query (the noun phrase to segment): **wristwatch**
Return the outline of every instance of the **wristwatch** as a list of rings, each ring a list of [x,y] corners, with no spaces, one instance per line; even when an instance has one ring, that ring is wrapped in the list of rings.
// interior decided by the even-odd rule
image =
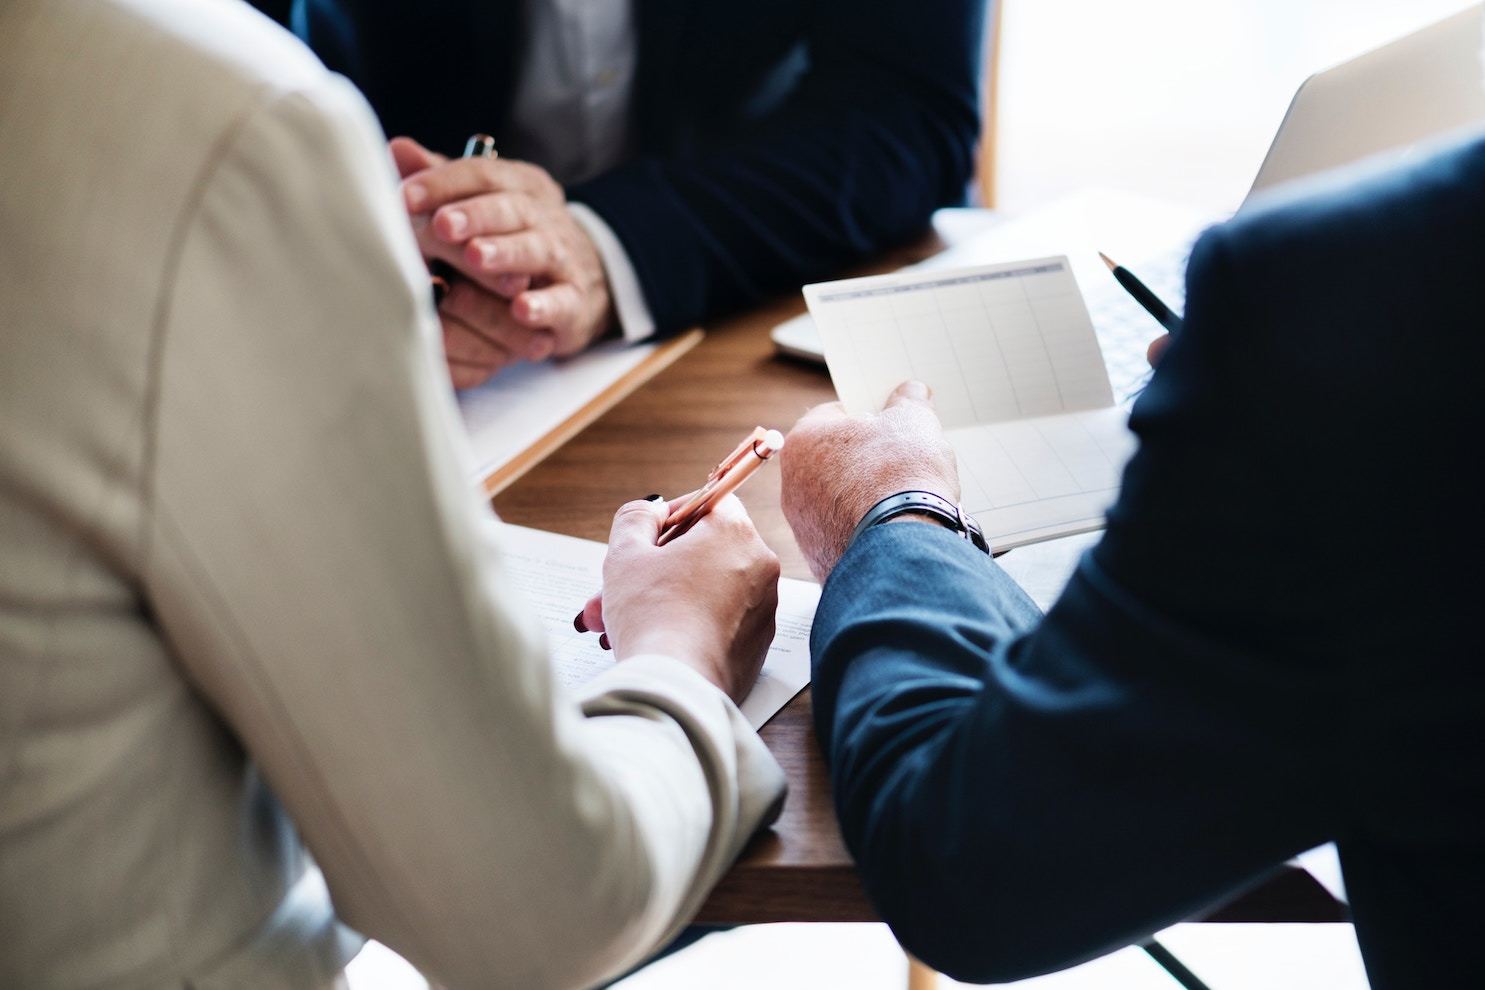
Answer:
[[[928,491],[908,490],[886,497],[874,505],[861,519],[852,534],[850,543],[854,543],[864,531],[873,526],[907,513],[915,513],[925,515],[954,532],[987,554],[991,554],[991,549],[978,523],[963,511],[961,506]]]

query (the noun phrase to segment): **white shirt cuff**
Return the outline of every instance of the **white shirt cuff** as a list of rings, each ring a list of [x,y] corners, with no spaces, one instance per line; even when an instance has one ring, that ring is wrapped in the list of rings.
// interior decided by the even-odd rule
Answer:
[[[655,322],[646,301],[633,265],[620,241],[604,220],[586,204],[569,202],[567,207],[571,215],[583,228],[595,245],[605,269],[611,295],[624,339],[631,342],[649,338],[655,331]]]

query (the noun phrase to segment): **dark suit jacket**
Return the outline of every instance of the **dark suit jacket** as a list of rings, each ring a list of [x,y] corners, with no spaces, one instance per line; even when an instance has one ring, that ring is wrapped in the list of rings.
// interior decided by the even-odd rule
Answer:
[[[910,952],[957,978],[1002,981],[1063,967],[1130,943],[1229,897],[1293,855],[1331,839],[1338,842],[1360,944],[1374,987],[1476,986],[1485,855],[1485,653],[1481,632],[1482,497],[1477,482],[1485,424],[1485,140],[1400,171],[1314,188],[1206,233],[1189,262],[1187,321],[1131,417],[1140,442],[1106,531],[1045,619],[999,568],[946,530],[915,523],[880,525],[855,542],[829,579],[813,630],[815,715],[832,771],[841,824],[874,901]]]
[[[568,191],[570,198],[587,203],[613,228],[631,258],[661,333],[675,330],[834,273],[922,230],[934,208],[963,201],[979,127],[977,83],[985,0],[728,0],[634,0],[639,47],[632,122],[638,158]],[[367,95],[388,133],[413,136],[446,153],[457,154],[472,131],[500,135],[518,76],[521,3],[516,0],[377,0],[298,0],[294,26],[331,68],[348,75]]]

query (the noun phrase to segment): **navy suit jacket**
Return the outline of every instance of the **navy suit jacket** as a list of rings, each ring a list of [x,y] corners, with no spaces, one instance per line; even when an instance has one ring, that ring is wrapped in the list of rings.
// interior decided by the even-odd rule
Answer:
[[[639,49],[632,122],[637,158],[567,191],[570,198],[588,204],[612,227],[631,258],[660,332],[667,333],[823,277],[921,232],[935,207],[962,202],[979,129],[978,74],[985,0],[748,0],[634,0]],[[427,0],[418,3],[363,0],[297,0],[294,26],[331,68],[349,76],[369,98],[388,134],[408,134],[443,152],[457,155],[470,132],[502,133],[522,57],[519,0]]]
[[[940,970],[969,981],[1011,980],[1081,962],[1201,912],[1258,880],[1288,857],[1331,839],[1338,843],[1360,945],[1374,987],[1476,986],[1485,871],[1485,655],[1481,632],[1482,493],[1467,477],[1479,470],[1485,417],[1485,140],[1402,170],[1315,185],[1204,234],[1189,263],[1187,320],[1131,416],[1139,442],[1103,540],[1085,556],[1065,592],[1045,617],[991,560],[936,526],[902,523],[870,529],[848,550],[827,583],[812,636],[816,725],[831,767],[840,821],[873,900],[909,950]]]

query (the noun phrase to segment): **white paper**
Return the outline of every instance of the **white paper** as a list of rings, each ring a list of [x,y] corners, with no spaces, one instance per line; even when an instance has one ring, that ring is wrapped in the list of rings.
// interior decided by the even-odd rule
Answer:
[[[547,435],[634,368],[640,365],[659,345],[612,342],[567,359],[537,363],[525,362],[509,366],[484,384],[458,393],[458,402],[473,453],[476,480],[480,482]]]
[[[1062,593],[1075,571],[1084,553],[1098,543],[1101,537],[1100,533],[1087,533],[1020,547],[997,558],[996,562],[1027,594],[1043,612],[1047,612]]]
[[[1122,469],[1135,447],[1124,410],[1117,406],[1094,327],[1067,258],[1056,257],[945,271],[915,272],[807,286],[804,294],[820,330],[831,375],[848,411],[878,410],[896,384],[911,376],[928,384],[959,461],[964,509],[976,517],[996,550],[1103,527],[1105,511],[1117,496]]]
[[[559,682],[570,689],[586,683],[615,664],[613,653],[600,649],[597,635],[577,633],[572,619],[600,587],[605,544],[508,524],[502,527],[502,553],[507,572],[524,595],[543,625]],[[780,582],[776,634],[755,687],[740,707],[754,728],[759,728],[810,682],[809,634],[821,589],[813,583],[783,577]]]
[[[947,428],[1112,406],[1112,393],[1093,326],[1067,259],[1059,257],[944,271],[903,273],[807,286],[804,293],[820,329],[832,375],[843,402],[851,412],[879,410],[892,388],[910,376],[932,386],[939,414]]]

